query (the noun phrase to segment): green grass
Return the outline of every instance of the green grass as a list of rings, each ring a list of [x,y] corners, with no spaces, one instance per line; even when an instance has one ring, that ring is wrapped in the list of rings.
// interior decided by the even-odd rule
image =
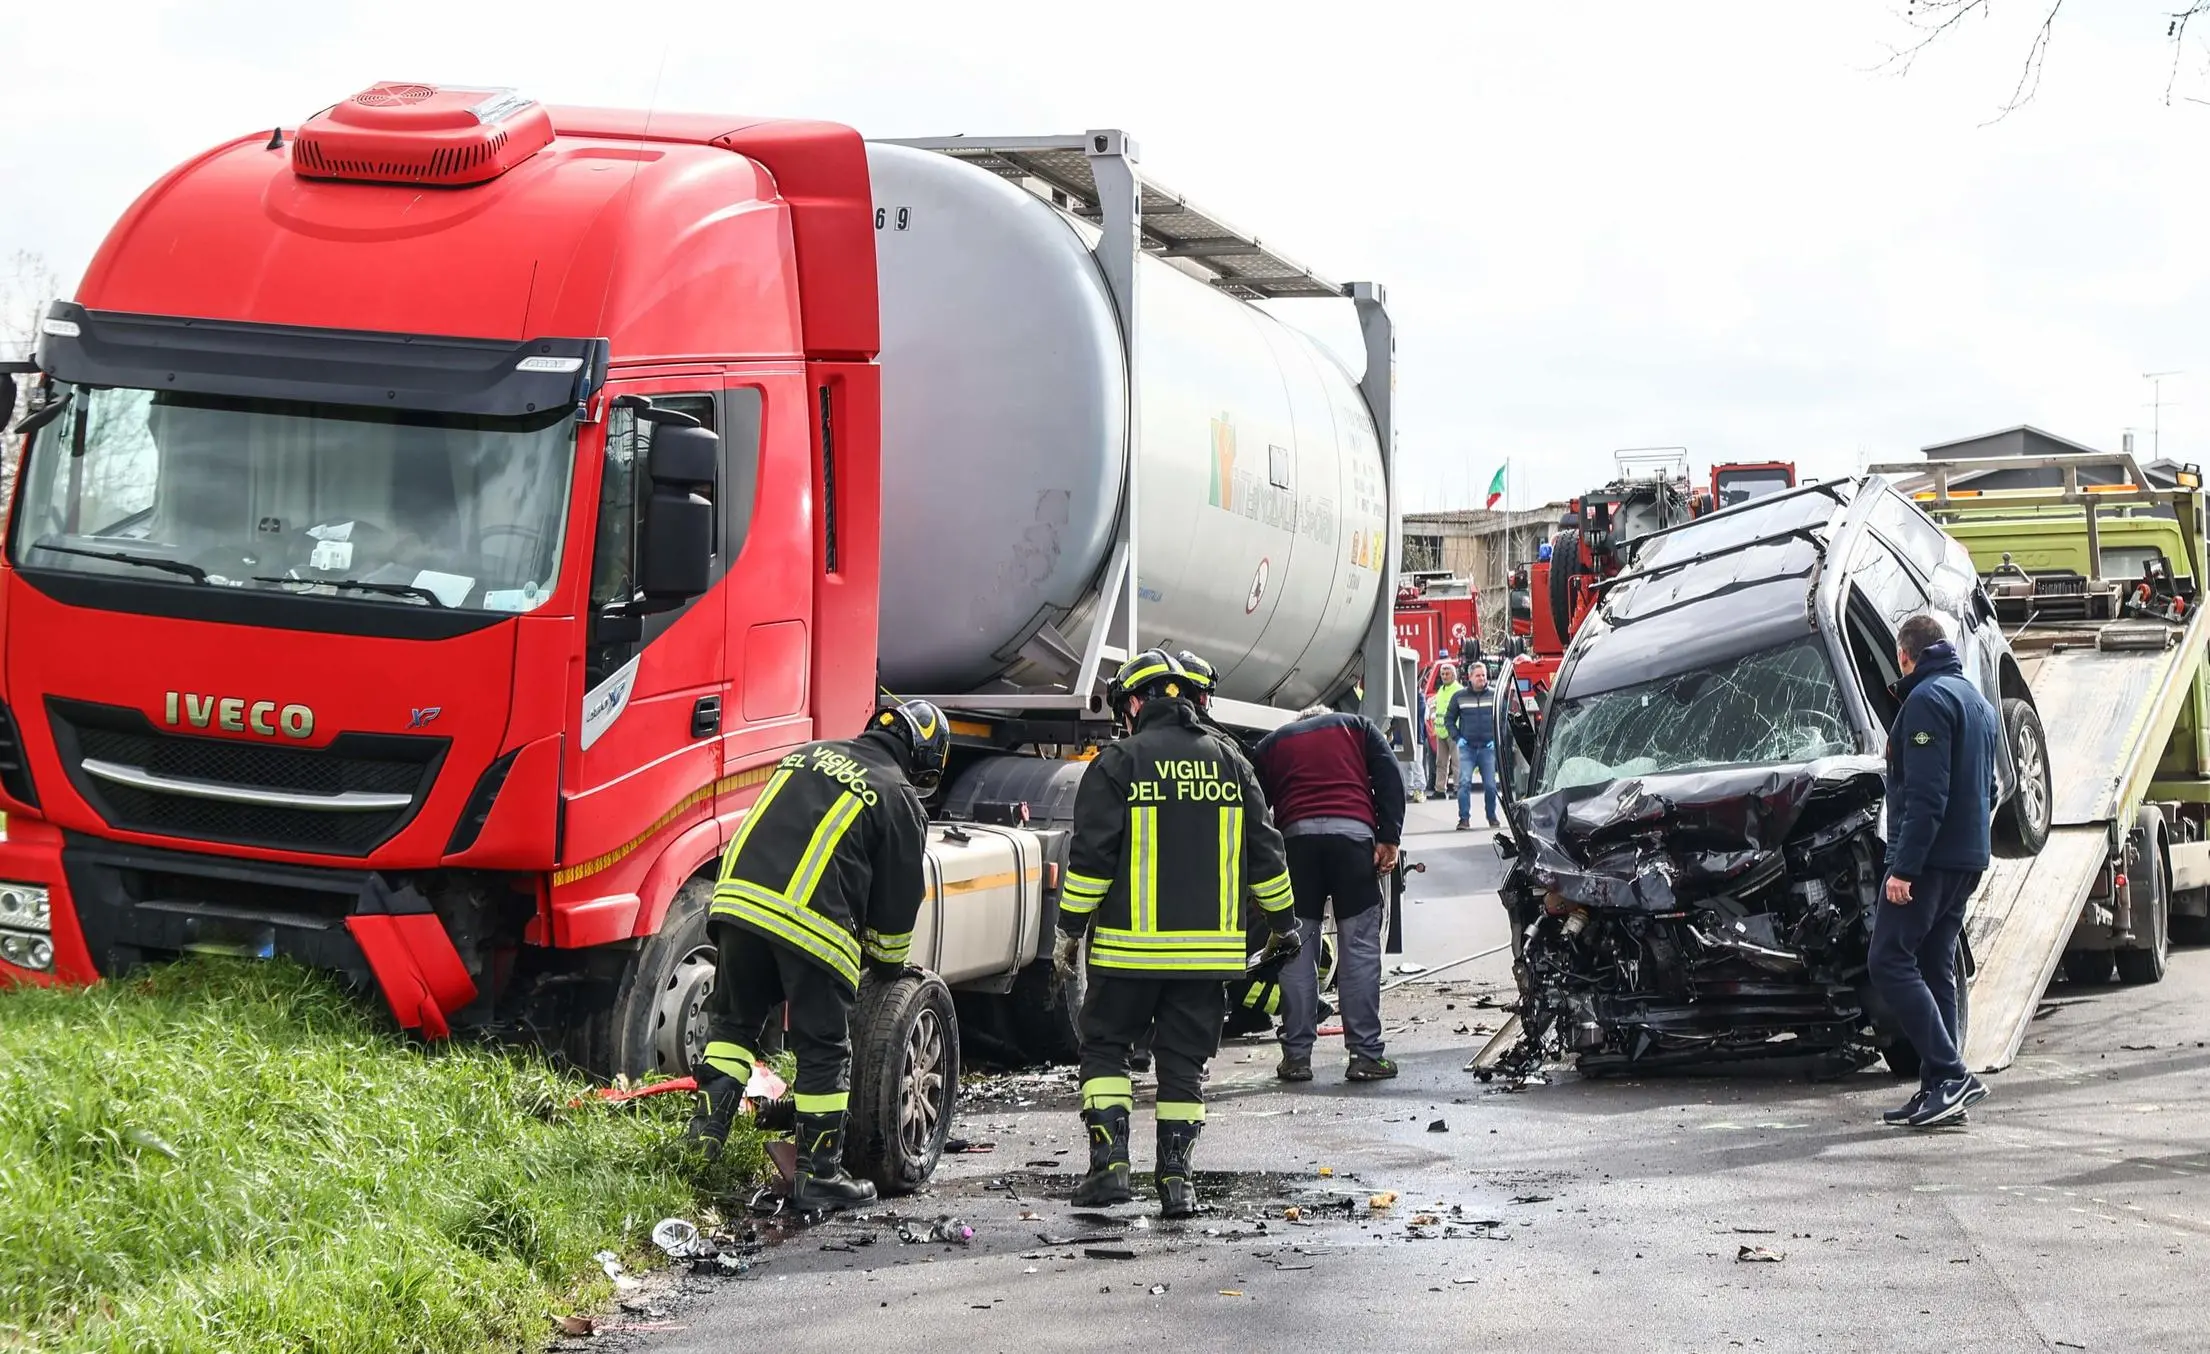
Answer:
[[[473,1351],[537,1346],[551,1337],[553,1316],[603,1298],[608,1285],[589,1257],[602,1248],[634,1254],[661,1216],[695,1216],[699,1190],[726,1187],[761,1165],[757,1141],[736,1142],[724,1165],[708,1168],[678,1145],[688,1096],[566,1108],[585,1084],[535,1058],[478,1047],[409,1045],[327,978],[282,964],[194,961],[84,991],[22,990],[0,993],[0,1348],[69,1351]]]

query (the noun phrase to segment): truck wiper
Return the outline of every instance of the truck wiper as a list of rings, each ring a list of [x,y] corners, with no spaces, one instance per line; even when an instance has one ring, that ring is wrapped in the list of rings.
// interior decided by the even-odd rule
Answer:
[[[322,586],[394,596],[420,598],[441,609],[447,606],[435,592],[417,585],[392,582],[346,579],[306,579],[291,577],[257,576],[250,580],[258,583],[303,585],[314,587]]]
[[[135,554],[117,550],[96,550],[57,544],[39,542],[32,545],[31,549],[153,568],[189,577],[196,583],[204,585],[208,583],[208,571],[187,562]]]

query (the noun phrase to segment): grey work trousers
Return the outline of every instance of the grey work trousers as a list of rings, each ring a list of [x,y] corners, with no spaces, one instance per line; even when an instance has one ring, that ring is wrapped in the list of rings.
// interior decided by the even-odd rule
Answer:
[[[1380,1006],[1383,907],[1369,907],[1347,918],[1338,918],[1336,935],[1337,1003],[1342,1015],[1346,1053],[1379,1059],[1385,1052]],[[1309,1059],[1317,1038],[1318,985],[1317,964],[1322,920],[1314,918],[1299,918],[1303,947],[1284,967],[1280,976],[1283,1000],[1282,1052],[1288,1058]]]

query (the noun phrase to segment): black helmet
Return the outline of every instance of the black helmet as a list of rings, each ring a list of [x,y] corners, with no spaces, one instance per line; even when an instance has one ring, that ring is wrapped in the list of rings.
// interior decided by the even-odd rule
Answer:
[[[1217,689],[1217,673],[1211,664],[1194,652],[1186,649],[1177,652],[1175,657],[1188,677],[1195,703],[1201,708],[1208,706]]]
[[[1179,660],[1162,649],[1155,648],[1141,651],[1126,661],[1115,674],[1108,687],[1108,700],[1115,713],[1123,713],[1132,698],[1158,696],[1187,699],[1195,694],[1196,686]]]
[[[910,782],[923,793],[933,790],[940,782],[947,764],[951,741],[948,721],[940,709],[927,700],[909,700],[882,709],[872,719],[869,729],[885,732],[906,750]]]

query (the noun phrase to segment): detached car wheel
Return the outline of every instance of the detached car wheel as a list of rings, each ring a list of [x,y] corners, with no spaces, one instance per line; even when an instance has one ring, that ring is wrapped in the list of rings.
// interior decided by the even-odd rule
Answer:
[[[845,1158],[848,1170],[873,1181],[885,1197],[909,1194],[926,1183],[938,1163],[956,1105],[960,1072],[958,1028],[951,991],[936,975],[911,968],[887,983],[870,976],[863,981],[852,1020],[854,1064]]]
[[[2006,842],[2021,855],[2037,855],[2045,845],[2050,831],[2053,811],[2053,792],[2045,731],[2036,709],[2024,699],[2008,698],[2002,702],[2003,727],[2017,773],[2017,787],[1998,813],[1998,825]]]

